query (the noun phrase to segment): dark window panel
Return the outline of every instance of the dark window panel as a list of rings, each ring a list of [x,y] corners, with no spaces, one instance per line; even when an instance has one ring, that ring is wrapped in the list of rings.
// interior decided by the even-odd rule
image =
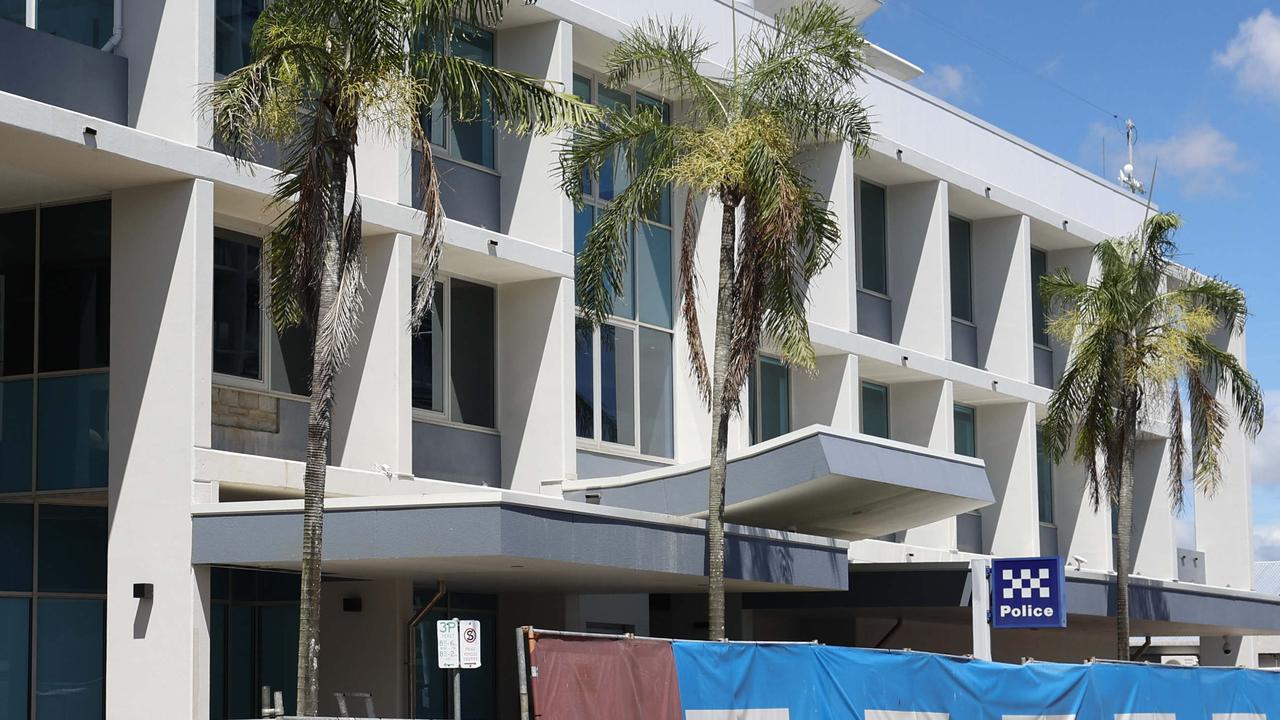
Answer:
[[[30,374],[33,369],[35,298],[35,268],[36,214],[34,210],[0,214],[0,375]]]
[[[40,315],[39,371],[44,372],[107,367],[109,360],[110,238],[111,230],[110,201],[45,208],[40,213]]]
[[[888,439],[890,435],[889,402],[889,387],[882,385],[864,381],[861,386],[861,398],[862,432],[865,434]]]
[[[861,216],[859,246],[861,257],[861,284],[863,289],[887,295],[888,291],[887,277],[886,208],[885,189],[862,181],[860,185],[860,208]]]
[[[39,718],[102,718],[104,714],[105,636],[105,600],[42,598],[37,601],[36,712]]]
[[[435,283],[431,310],[420,322],[411,340],[412,351],[412,407],[440,412],[445,410],[444,355],[444,333],[445,301],[442,283]],[[415,293],[419,283],[415,282]]]
[[[1047,274],[1047,256],[1045,252],[1032,247],[1031,252],[1032,297],[1033,317],[1033,341],[1038,345],[1048,346],[1049,340],[1047,329],[1047,317],[1042,295],[1040,289],[1040,279]]]
[[[672,336],[668,333],[643,327],[639,329],[640,435],[640,450],[645,454],[671,458],[674,454],[673,401],[673,369]]]
[[[33,434],[32,429],[33,407],[32,381],[28,380],[0,382],[0,492],[30,491],[32,487]]]
[[[28,718],[30,646],[30,600],[26,598],[0,597],[0,717],[17,719]]]
[[[779,360],[762,356],[759,363],[759,399],[760,407],[758,414],[760,425],[760,441],[769,440],[790,431],[790,396],[789,371],[786,365]]]
[[[51,505],[43,504],[39,506],[39,592],[74,593],[106,593],[106,578],[107,515],[105,507]]]
[[[248,64],[251,59],[250,41],[253,27],[263,9],[264,0],[216,0],[215,9],[215,72],[224,75],[229,74]]]
[[[28,592],[32,590],[33,526],[33,506],[29,504],[5,504],[0,504],[0,592]],[[0,689],[0,697],[4,694]],[[0,700],[1,708],[4,700]]]
[[[590,325],[580,319],[575,322],[575,383],[576,387],[575,402],[576,430],[578,438],[593,438],[595,434],[594,429],[594,351],[593,346],[594,332]]]
[[[261,359],[262,313],[260,302],[260,248],[256,239],[218,229],[216,233],[214,248],[213,335],[213,372],[258,380],[262,377]]]
[[[85,375],[42,379],[38,381],[38,420],[37,485],[40,490],[99,488],[107,486],[108,429],[107,424],[108,400],[108,376],[105,372]]]
[[[606,324],[600,326],[601,400],[601,439],[607,442],[629,445],[635,445],[635,404],[634,332],[630,329]]]
[[[951,217],[949,224],[951,279],[951,308],[953,317],[970,322],[974,321],[972,298],[971,224],[961,218]]]
[[[954,437],[955,453],[972,457],[976,456],[976,414],[974,408],[956,405],[953,410],[954,422]]]
[[[111,36],[113,28],[113,0],[38,0],[36,12],[37,29],[61,37],[95,48],[101,48]]]
[[[452,417],[464,423],[487,427],[495,427],[495,296],[491,287],[454,279],[450,282],[452,334],[451,353]]]

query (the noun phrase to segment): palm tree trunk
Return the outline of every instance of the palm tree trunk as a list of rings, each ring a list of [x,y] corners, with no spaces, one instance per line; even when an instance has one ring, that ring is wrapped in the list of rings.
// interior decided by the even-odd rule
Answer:
[[[335,157],[329,181],[329,206],[324,233],[323,271],[316,316],[313,323],[313,346],[304,492],[302,570],[299,612],[299,632],[296,711],[299,716],[318,716],[318,683],[323,521],[323,503],[325,491],[335,372],[332,361],[335,341],[329,316],[334,311],[339,280],[340,242],[343,228],[346,175],[345,157]]]
[[[1129,608],[1130,550],[1132,526],[1132,514],[1134,487],[1134,467],[1136,456],[1137,428],[1137,399],[1126,399],[1123,424],[1123,453],[1118,492],[1116,569],[1117,575],[1116,619],[1116,660],[1130,660],[1130,625]]]
[[[714,355],[711,388],[711,411],[712,427],[709,468],[708,515],[707,519],[709,640],[725,640],[725,543],[723,518],[727,464],[728,422],[730,413],[727,408],[724,384],[728,369],[730,332],[733,315],[732,286],[734,276],[737,203],[725,198],[722,216]]]

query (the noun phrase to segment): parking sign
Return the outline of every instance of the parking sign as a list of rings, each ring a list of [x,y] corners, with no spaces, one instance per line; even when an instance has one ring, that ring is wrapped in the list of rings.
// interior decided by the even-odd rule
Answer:
[[[459,625],[460,651],[460,667],[466,669],[481,667],[480,622],[476,620],[460,620]]]

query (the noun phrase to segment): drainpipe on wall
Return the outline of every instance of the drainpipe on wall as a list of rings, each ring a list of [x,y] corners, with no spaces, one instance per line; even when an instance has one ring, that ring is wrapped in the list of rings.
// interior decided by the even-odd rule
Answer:
[[[113,29],[110,37],[101,49],[104,52],[113,52],[120,43],[122,35],[122,4],[123,0],[114,0],[113,7]]]

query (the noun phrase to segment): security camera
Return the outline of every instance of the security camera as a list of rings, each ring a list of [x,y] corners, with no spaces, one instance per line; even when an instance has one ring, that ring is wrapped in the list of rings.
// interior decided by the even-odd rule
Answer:
[[[1083,569],[1083,566],[1087,563],[1087,559],[1080,555],[1073,555],[1071,558],[1077,565],[1076,569],[1079,570]]]
[[[1224,635],[1224,643],[1222,648],[1223,654],[1229,655],[1232,651],[1232,646],[1229,638]]]

